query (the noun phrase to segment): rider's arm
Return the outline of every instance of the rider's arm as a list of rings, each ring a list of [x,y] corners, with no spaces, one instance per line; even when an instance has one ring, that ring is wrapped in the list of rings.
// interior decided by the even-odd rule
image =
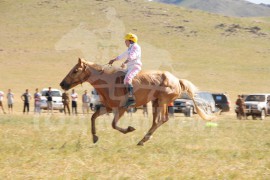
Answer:
[[[113,64],[114,61],[117,61],[128,57],[128,50],[126,51],[120,55],[113,59],[109,61],[109,64]]]
[[[128,57],[128,50],[126,51],[120,55],[115,58],[115,61],[123,59]]]

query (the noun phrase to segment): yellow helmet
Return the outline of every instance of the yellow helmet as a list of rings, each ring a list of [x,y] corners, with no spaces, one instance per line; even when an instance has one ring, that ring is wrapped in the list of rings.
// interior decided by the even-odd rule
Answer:
[[[130,40],[136,43],[137,43],[138,39],[138,38],[135,34],[129,33],[125,35],[125,40]]]

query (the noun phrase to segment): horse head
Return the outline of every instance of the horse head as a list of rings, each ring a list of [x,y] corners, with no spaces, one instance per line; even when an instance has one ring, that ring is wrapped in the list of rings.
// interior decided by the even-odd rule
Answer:
[[[60,84],[61,88],[65,90],[68,90],[78,85],[79,84],[81,84],[86,81],[87,81],[91,74],[88,70],[87,72],[87,62],[84,60],[80,58],[79,57],[78,62],[70,71],[62,81]]]

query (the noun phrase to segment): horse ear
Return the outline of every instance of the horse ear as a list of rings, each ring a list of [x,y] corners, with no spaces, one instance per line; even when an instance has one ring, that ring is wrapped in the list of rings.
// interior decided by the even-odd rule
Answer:
[[[81,64],[82,62],[81,58],[78,58],[78,64]]]

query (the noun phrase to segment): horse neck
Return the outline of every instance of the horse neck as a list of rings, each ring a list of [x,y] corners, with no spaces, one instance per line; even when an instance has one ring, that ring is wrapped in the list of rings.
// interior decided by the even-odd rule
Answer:
[[[87,82],[89,82],[98,92],[100,89],[104,89],[101,87],[108,86],[112,82],[113,76],[113,75],[102,72],[102,68],[101,66],[93,67],[92,66],[88,64],[87,67],[88,65],[87,71],[89,71],[90,76],[88,77]]]
[[[101,66],[95,67],[90,66],[92,65],[88,65],[89,68],[87,68],[90,72],[90,77],[88,78],[88,82],[93,86],[105,102],[109,102],[108,101],[110,98],[110,94],[109,96],[108,89],[109,89],[112,87],[113,87],[117,74],[115,73],[110,73],[102,72],[102,68]]]

